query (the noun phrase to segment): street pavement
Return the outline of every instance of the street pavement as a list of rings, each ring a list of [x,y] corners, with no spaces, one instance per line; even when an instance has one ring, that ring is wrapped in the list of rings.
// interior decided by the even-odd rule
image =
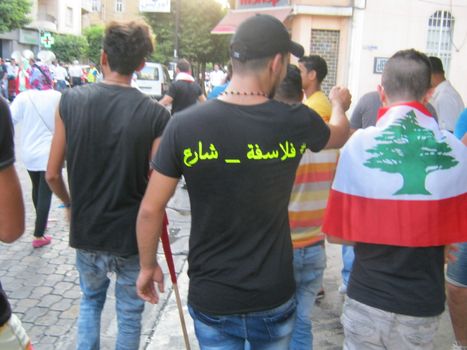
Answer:
[[[70,350],[75,348],[76,340],[76,323],[79,310],[80,289],[78,275],[74,265],[75,253],[68,245],[68,226],[58,200],[54,196],[50,212],[47,233],[53,237],[52,244],[38,249],[33,249],[31,244],[35,215],[30,193],[31,187],[27,172],[19,159],[16,165],[19,174],[26,206],[26,232],[19,240],[12,244],[0,244],[0,280],[9,297],[13,310],[22,321],[33,342],[35,350]],[[314,349],[335,350],[342,348],[343,332],[339,320],[344,297],[337,292],[340,282],[340,270],[342,265],[340,255],[340,245],[327,245],[328,266],[325,272],[324,281],[325,297],[317,303],[313,313]],[[146,304],[144,315],[140,349],[149,350],[172,350],[185,349],[184,341],[174,294],[168,274],[166,273],[166,291],[162,295],[158,305]],[[176,270],[179,276],[178,281],[191,348],[198,349],[191,319],[186,308],[186,297],[188,289],[187,264],[188,240],[190,225],[190,212],[187,192],[179,186],[167,209],[170,223],[169,232]],[[114,291],[112,283],[102,317],[101,336],[101,349],[114,349],[115,339],[117,329]],[[442,315],[440,327],[436,335],[435,349],[448,350],[452,344],[453,338],[448,312]],[[166,271],[164,254],[158,254],[158,259]],[[19,149],[17,145],[17,157],[19,158]]]

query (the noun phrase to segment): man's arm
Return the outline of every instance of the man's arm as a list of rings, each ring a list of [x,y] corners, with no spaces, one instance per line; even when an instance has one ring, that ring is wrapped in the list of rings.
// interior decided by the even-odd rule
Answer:
[[[465,133],[461,140],[463,144],[467,146],[467,133]]]
[[[329,140],[325,147],[327,149],[339,148],[343,146],[349,137],[349,122],[345,114],[350,106],[351,100],[351,96],[348,89],[336,86],[332,88],[329,97],[332,104],[332,113],[328,125],[331,131]]]
[[[198,101],[201,102],[201,103],[206,101],[206,96],[203,94],[202,94],[198,97]]]
[[[162,105],[166,107],[172,104],[173,100],[174,99],[170,96],[166,94],[165,96],[158,102]]]
[[[168,177],[156,171],[153,171],[138,213],[136,228],[141,270],[137,282],[137,294],[144,300],[154,304],[158,302],[159,298],[154,282],[157,282],[159,291],[164,292],[163,274],[157,262],[156,256],[158,244],[162,231],[163,220],[165,215],[165,208],[167,203],[174,193],[178,180],[177,178]]]
[[[7,166],[7,168],[0,170],[0,187],[1,191],[0,196],[0,241],[7,243],[10,243],[14,241],[22,235],[24,231],[24,204],[19,180],[15,169],[13,165]]]
[[[46,176],[46,180],[51,190],[64,204],[68,212],[68,218],[69,216],[69,206],[71,202],[70,197],[62,176],[62,170],[65,158],[66,138],[65,128],[58,109],[57,110],[55,116],[55,130],[52,141],[47,168]]]

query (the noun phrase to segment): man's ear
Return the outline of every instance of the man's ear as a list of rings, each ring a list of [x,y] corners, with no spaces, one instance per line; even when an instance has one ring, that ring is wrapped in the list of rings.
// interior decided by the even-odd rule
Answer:
[[[107,65],[108,63],[107,55],[102,49],[101,51],[100,62],[101,66]]]
[[[377,87],[377,91],[380,97],[381,102],[383,107],[387,107],[388,105],[388,101],[387,96],[385,92],[384,87],[382,85],[378,85]]]
[[[283,55],[279,53],[277,53],[274,57],[272,61],[270,61],[270,68],[273,72],[277,72],[277,71],[282,69],[283,59]]]
[[[313,81],[317,79],[317,75],[316,71],[312,69],[313,70],[308,71],[307,74],[308,79]]]
[[[144,67],[146,62],[144,59],[143,59],[139,65],[135,70],[137,72],[141,71]]]

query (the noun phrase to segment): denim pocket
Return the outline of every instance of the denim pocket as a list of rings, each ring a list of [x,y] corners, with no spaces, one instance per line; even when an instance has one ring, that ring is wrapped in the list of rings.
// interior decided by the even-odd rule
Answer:
[[[292,299],[284,305],[276,309],[278,311],[272,310],[270,315],[264,318],[264,322],[269,334],[272,339],[286,336],[292,333],[295,321],[295,317],[296,307],[295,299]]]
[[[223,316],[219,316],[206,314],[195,309],[191,307],[189,307],[189,311],[191,315],[194,319],[198,320],[201,322],[211,326],[218,327],[222,326],[222,325],[224,321],[224,317]]]

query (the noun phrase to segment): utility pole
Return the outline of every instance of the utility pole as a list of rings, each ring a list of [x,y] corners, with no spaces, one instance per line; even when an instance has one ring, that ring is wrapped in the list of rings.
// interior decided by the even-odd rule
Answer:
[[[176,59],[178,58],[179,48],[179,40],[180,20],[180,0],[176,0],[175,19],[175,31],[174,50],[174,58]]]

